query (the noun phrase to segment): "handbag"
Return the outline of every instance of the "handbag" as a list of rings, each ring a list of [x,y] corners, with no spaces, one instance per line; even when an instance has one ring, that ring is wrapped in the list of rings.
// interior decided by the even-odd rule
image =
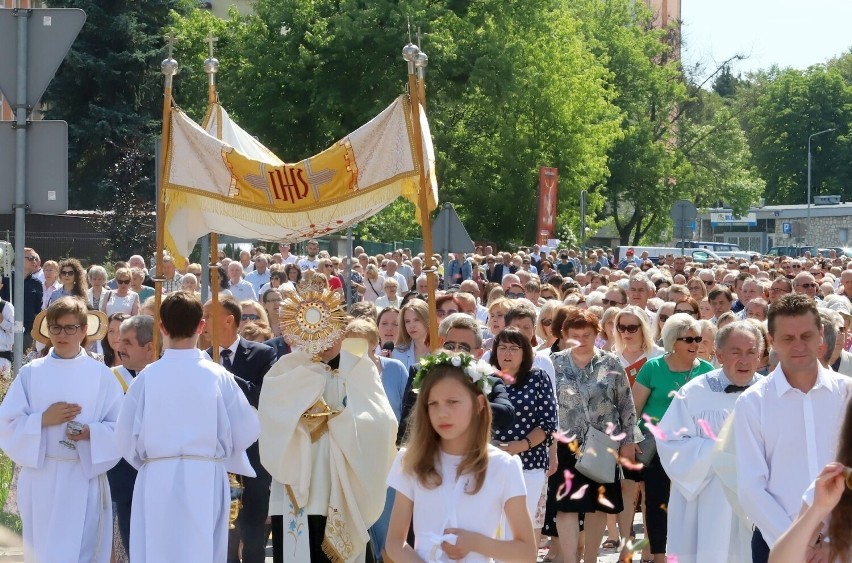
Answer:
[[[636,460],[641,463],[646,467],[650,464],[657,451],[655,436],[650,431],[646,430],[643,434],[644,437],[642,441],[637,444],[642,453],[636,453]]]
[[[593,426],[587,405],[589,400],[580,392],[583,407],[589,426],[585,433],[576,464],[575,469],[588,478],[600,484],[607,484],[615,482],[617,465],[616,458],[619,446],[619,442],[615,440],[609,435]],[[582,386],[578,384],[578,390]],[[612,452],[617,452],[614,456]]]

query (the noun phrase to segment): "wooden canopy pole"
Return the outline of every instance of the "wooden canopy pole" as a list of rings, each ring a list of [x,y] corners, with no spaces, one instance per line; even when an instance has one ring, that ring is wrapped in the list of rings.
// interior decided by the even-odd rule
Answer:
[[[159,358],[161,349],[160,320],[160,308],[162,300],[163,284],[165,280],[163,271],[164,265],[163,255],[164,243],[164,213],[165,207],[163,187],[167,179],[168,170],[167,166],[170,143],[172,93],[173,76],[178,72],[178,62],[172,57],[175,40],[174,33],[170,33],[168,39],[168,58],[161,62],[161,71],[165,78],[164,88],[163,114],[161,140],[160,184],[158,188],[158,193],[156,219],[156,272],[154,280],[155,286],[155,300],[153,346],[157,358]]]
[[[419,168],[418,183],[418,214],[421,226],[423,241],[423,249],[425,262],[423,270],[427,276],[429,316],[429,340],[430,350],[435,351],[439,346],[436,302],[437,282],[437,271],[433,264],[432,257],[432,238],[430,216],[428,209],[428,188],[426,182],[426,163],[424,162],[422,132],[420,120],[421,103],[420,96],[420,87],[425,93],[425,77],[421,79],[418,86],[417,68],[425,68],[428,59],[420,50],[418,46],[409,43],[402,49],[402,55],[408,66],[408,91],[410,102],[415,151],[415,165]]]
[[[210,253],[209,262],[211,298],[212,302],[210,314],[212,326],[209,332],[211,339],[212,360],[218,364],[220,357],[218,332],[215,328],[218,324],[218,318],[220,314],[219,305],[219,286],[218,249],[218,233],[210,233]],[[208,76],[208,103],[211,107],[219,101],[216,89],[215,77],[219,67],[219,62],[214,56],[214,45],[217,40],[210,32],[205,40],[208,44],[209,56],[204,63],[204,69]],[[216,137],[221,140],[221,115],[218,115]]]

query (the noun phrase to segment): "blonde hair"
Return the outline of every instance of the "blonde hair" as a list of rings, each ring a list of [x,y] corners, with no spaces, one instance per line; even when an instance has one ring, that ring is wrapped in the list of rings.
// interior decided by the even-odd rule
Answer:
[[[634,316],[639,320],[640,330],[643,339],[641,349],[643,353],[647,354],[654,346],[654,340],[648,316],[644,310],[634,305],[629,305],[617,312],[615,319],[615,328],[613,332],[613,351],[621,355],[625,349],[625,344],[620,333],[618,332],[617,327],[619,321],[623,316],[628,315]]]
[[[239,303],[241,311],[241,315],[244,308],[250,306],[254,308],[257,312],[259,318],[258,321],[262,322],[268,327],[270,326],[267,312],[263,306],[259,302],[252,300],[244,300]]]
[[[403,470],[409,474],[415,476],[424,487],[431,489],[439,487],[442,483],[442,478],[437,466],[441,439],[430,422],[428,402],[431,391],[435,384],[445,379],[453,379],[461,383],[470,394],[474,407],[468,430],[468,444],[462,460],[457,469],[456,477],[469,473],[474,477],[474,484],[471,490],[465,490],[469,495],[479,492],[484,482],[488,466],[488,447],[491,436],[492,415],[484,394],[461,369],[446,365],[441,365],[431,369],[424,377],[411,416],[411,422],[405,445],[407,449],[403,462]]]
[[[423,300],[416,298],[412,298],[400,309],[400,323],[399,332],[397,340],[397,346],[404,349],[408,349],[412,344],[412,340],[405,326],[405,313],[410,310],[414,312],[427,330],[429,326],[429,311],[428,304]]]
[[[345,338],[361,338],[366,339],[370,346],[375,347],[379,342],[379,334],[377,325],[372,319],[366,318],[357,318],[348,323],[345,329]]]

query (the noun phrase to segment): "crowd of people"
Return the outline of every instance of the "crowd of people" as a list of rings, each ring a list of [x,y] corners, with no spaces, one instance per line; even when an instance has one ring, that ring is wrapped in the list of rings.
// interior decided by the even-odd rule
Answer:
[[[140,255],[108,266],[83,266],[75,258],[43,262],[33,249],[26,248],[24,318],[30,362],[20,371],[0,408],[0,445],[20,468],[15,495],[33,560],[58,560],[52,554],[80,552],[80,560],[201,561],[262,562],[270,535],[276,563],[297,552],[313,561],[534,561],[537,546],[549,546],[546,562],[595,562],[601,549],[646,562],[719,562],[852,561],[852,449],[852,352],[852,260],[844,256],[737,259],[698,264],[673,254],[654,262],[629,250],[618,264],[604,248],[578,252],[536,246],[505,253],[479,246],[473,254],[456,253],[447,263],[402,249],[372,257],[357,246],[349,256],[331,256],[310,240],[303,256],[293,255],[288,244],[219,256],[218,314],[200,300],[201,265],[163,261],[161,327],[153,327],[155,272]],[[330,531],[337,510],[316,502],[316,481],[339,478],[315,457],[352,455],[340,426],[365,424],[374,421],[361,453],[375,468],[356,465],[324,494],[348,498],[342,522],[361,530],[351,559],[343,556]],[[294,337],[283,315],[308,294],[306,287],[330,293],[346,304],[345,329],[322,350]],[[293,376],[318,363],[329,373],[349,372],[341,347],[344,337],[366,339],[365,364],[380,384],[379,399],[368,394],[368,376],[358,393],[334,377],[311,393]],[[223,478],[240,474],[241,508],[233,530],[222,529]],[[206,417],[215,430],[198,433],[212,449],[188,450],[171,428]],[[0,362],[11,360],[13,309],[1,299]],[[108,547],[97,504],[90,500],[108,488],[116,534]],[[281,428],[299,427],[306,420],[328,416],[328,423],[288,442],[277,437]],[[82,508],[75,525],[47,510],[55,501]],[[192,464],[201,458],[230,461],[211,473]],[[636,542],[635,514],[642,511],[646,541]],[[153,350],[153,330],[163,330],[165,354]],[[306,465],[310,487],[292,486]],[[107,435],[118,437],[118,454],[104,445]],[[435,271],[439,289],[430,294],[427,275]],[[371,416],[341,415],[359,409],[379,409]],[[92,330],[94,311],[104,318],[102,331]],[[75,419],[86,424],[80,434],[67,429]],[[199,523],[190,534],[174,520]],[[438,325],[438,342],[430,341],[430,321]],[[159,460],[185,462],[187,473]],[[298,545],[303,524],[311,544]],[[222,424],[234,426],[223,441]]]

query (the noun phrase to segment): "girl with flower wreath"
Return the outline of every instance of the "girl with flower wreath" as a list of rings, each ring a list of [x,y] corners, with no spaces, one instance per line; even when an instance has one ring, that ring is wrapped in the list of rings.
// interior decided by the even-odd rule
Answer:
[[[452,355],[442,352],[436,355],[423,358],[412,388],[418,391],[409,440],[397,456],[388,478],[388,485],[397,491],[386,543],[386,553],[395,562],[443,562],[462,560],[467,563],[491,562],[497,558],[504,562],[533,563],[536,559],[536,547],[531,519],[526,504],[526,493],[520,459],[490,445],[491,415],[487,400],[493,367],[466,354]],[[503,514],[513,540],[496,539]],[[416,540],[413,547],[406,542],[412,520]]]

